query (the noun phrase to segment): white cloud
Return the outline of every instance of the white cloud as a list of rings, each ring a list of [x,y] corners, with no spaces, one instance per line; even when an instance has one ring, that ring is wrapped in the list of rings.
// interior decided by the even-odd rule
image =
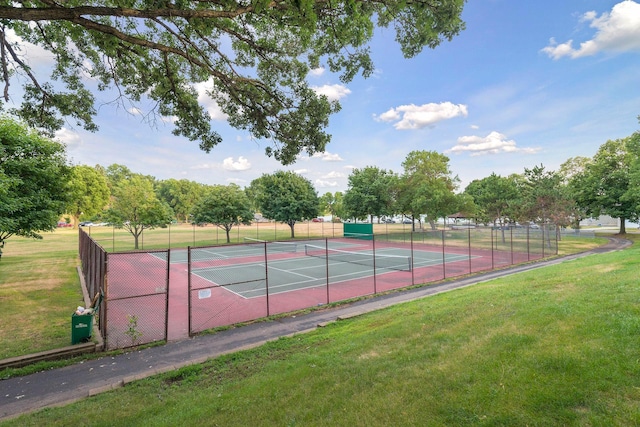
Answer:
[[[320,67],[310,70],[310,74],[317,77],[323,75],[325,71],[325,68],[323,67]]]
[[[239,178],[228,178],[224,181],[228,183],[243,184],[247,182],[247,180]]]
[[[476,130],[480,128],[478,125],[471,125],[471,129],[472,129]]]
[[[195,165],[191,167],[190,168],[190,169],[197,170],[212,169],[212,166],[208,164],[204,163],[206,164],[201,164]]]
[[[331,101],[337,101],[351,93],[351,91],[346,87],[342,85],[335,84],[331,85],[315,86],[311,88],[319,95],[325,95]]]
[[[326,181],[318,179],[318,180],[315,181],[315,186],[319,188],[336,187],[338,186],[337,182],[330,181]]]
[[[301,175],[307,174],[309,172],[308,169],[297,169],[293,171],[295,172],[294,173]]]
[[[323,176],[322,177],[322,178],[326,179],[343,178],[347,176],[345,174],[340,172],[333,171]]]
[[[593,39],[580,43],[580,48],[573,48],[573,39],[559,45],[552,37],[549,45],[541,50],[551,58],[556,60],[566,56],[576,58],[593,55],[602,52],[617,52],[640,51],[640,4],[630,0],[625,0],[615,5],[610,13],[604,12],[599,18],[594,10],[582,15],[581,21],[590,23],[590,27],[596,29],[596,33]]]
[[[82,145],[82,140],[80,136],[77,132],[70,130],[66,128],[63,128],[55,132],[55,138],[59,141],[65,144],[65,146],[69,148],[78,147]]]
[[[508,139],[505,135],[495,131],[493,131],[485,137],[475,136],[463,136],[458,138],[458,144],[445,152],[450,153],[455,153],[470,152],[472,156],[476,156],[480,155],[519,152],[530,154],[538,152],[540,148],[518,148],[516,142]]]
[[[201,105],[205,107],[209,114],[212,120],[219,121],[226,121],[228,117],[220,108],[216,102],[208,95],[208,88],[213,86],[213,81],[214,80],[210,79],[206,82],[198,83],[194,85],[194,87],[198,93],[198,101]]]
[[[323,161],[336,162],[343,161],[343,159],[337,154],[333,154],[328,152],[325,152],[321,153],[316,153],[311,157],[315,158],[319,158]]]
[[[19,46],[18,54],[21,58],[24,61],[32,67],[40,66],[40,65],[49,67],[55,63],[55,56],[50,52],[38,45],[35,45],[25,41],[20,37],[16,35],[14,30],[8,29],[6,32],[6,38],[9,43],[17,43]]]
[[[454,104],[450,102],[444,102],[439,104],[433,103],[424,104],[419,106],[413,104],[400,106],[389,110],[377,116],[374,114],[374,119],[378,121],[389,122],[395,122],[394,127],[398,130],[408,130],[421,129],[425,127],[432,126],[438,122],[460,116],[468,116],[467,106],[462,104]]]
[[[242,156],[240,156],[237,161],[234,161],[233,157],[228,157],[223,160],[223,169],[230,171],[242,171],[247,170],[251,168],[251,164],[247,159]]]

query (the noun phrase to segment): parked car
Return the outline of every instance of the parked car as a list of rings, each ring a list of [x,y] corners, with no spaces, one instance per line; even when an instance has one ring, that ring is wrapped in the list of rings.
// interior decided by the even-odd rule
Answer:
[[[57,223],[57,227],[73,227],[73,224],[62,221],[60,221]]]
[[[414,222],[410,219],[407,218],[403,220],[403,224],[411,224]]]
[[[88,227],[93,226],[93,222],[89,221],[82,221],[84,222],[80,222],[79,225],[81,227]]]
[[[391,219],[392,218],[388,218],[383,221],[386,223],[395,223],[395,220]]]
[[[322,218],[316,217],[318,218],[314,218],[313,217],[312,222],[324,222],[324,218]]]

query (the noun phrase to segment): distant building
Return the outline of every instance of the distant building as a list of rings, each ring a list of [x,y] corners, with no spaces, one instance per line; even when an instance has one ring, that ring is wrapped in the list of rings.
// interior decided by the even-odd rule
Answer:
[[[580,226],[583,227],[603,226],[608,227],[619,227],[620,223],[619,218],[613,218],[607,215],[603,215],[597,218],[591,218],[585,219],[580,222]]]

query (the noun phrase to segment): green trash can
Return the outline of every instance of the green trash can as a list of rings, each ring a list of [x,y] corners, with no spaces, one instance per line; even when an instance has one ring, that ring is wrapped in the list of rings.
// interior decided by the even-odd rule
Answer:
[[[71,321],[71,345],[83,342],[87,342],[91,338],[93,327],[93,322],[94,314],[79,314],[73,313]]]
[[[93,298],[90,308],[85,312],[80,313],[76,312],[73,313],[71,321],[71,345],[89,341],[92,335],[94,318],[100,308],[104,295],[101,290]]]

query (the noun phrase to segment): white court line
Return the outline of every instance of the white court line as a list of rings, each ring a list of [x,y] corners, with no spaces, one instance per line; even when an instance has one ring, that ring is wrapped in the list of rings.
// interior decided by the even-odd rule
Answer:
[[[294,287],[294,289],[289,289],[279,292],[269,292],[270,295],[273,295],[318,287],[327,287],[326,277],[321,277],[317,278],[313,277],[314,280],[323,280],[323,282],[315,285],[298,287],[297,285],[299,285],[310,282],[310,280],[291,282],[274,286],[269,286],[269,290],[285,287]],[[372,274],[363,274],[362,270],[361,272],[355,272],[336,275],[331,275],[329,285],[330,286],[350,281],[356,279],[364,279],[375,276]],[[344,264],[352,264],[354,263],[334,262],[329,264],[329,267],[334,266],[344,266]],[[388,271],[383,273],[376,273],[376,275],[380,275],[389,273],[398,272],[399,271]],[[299,268],[296,270],[304,269],[317,268],[318,266],[314,267],[310,266],[308,267]],[[257,290],[243,293],[245,295],[257,292]],[[255,298],[255,296],[249,296],[244,299]],[[341,280],[334,280],[337,278],[344,278]],[[289,270],[282,270],[286,272],[292,272]],[[263,294],[257,296],[263,296]]]

